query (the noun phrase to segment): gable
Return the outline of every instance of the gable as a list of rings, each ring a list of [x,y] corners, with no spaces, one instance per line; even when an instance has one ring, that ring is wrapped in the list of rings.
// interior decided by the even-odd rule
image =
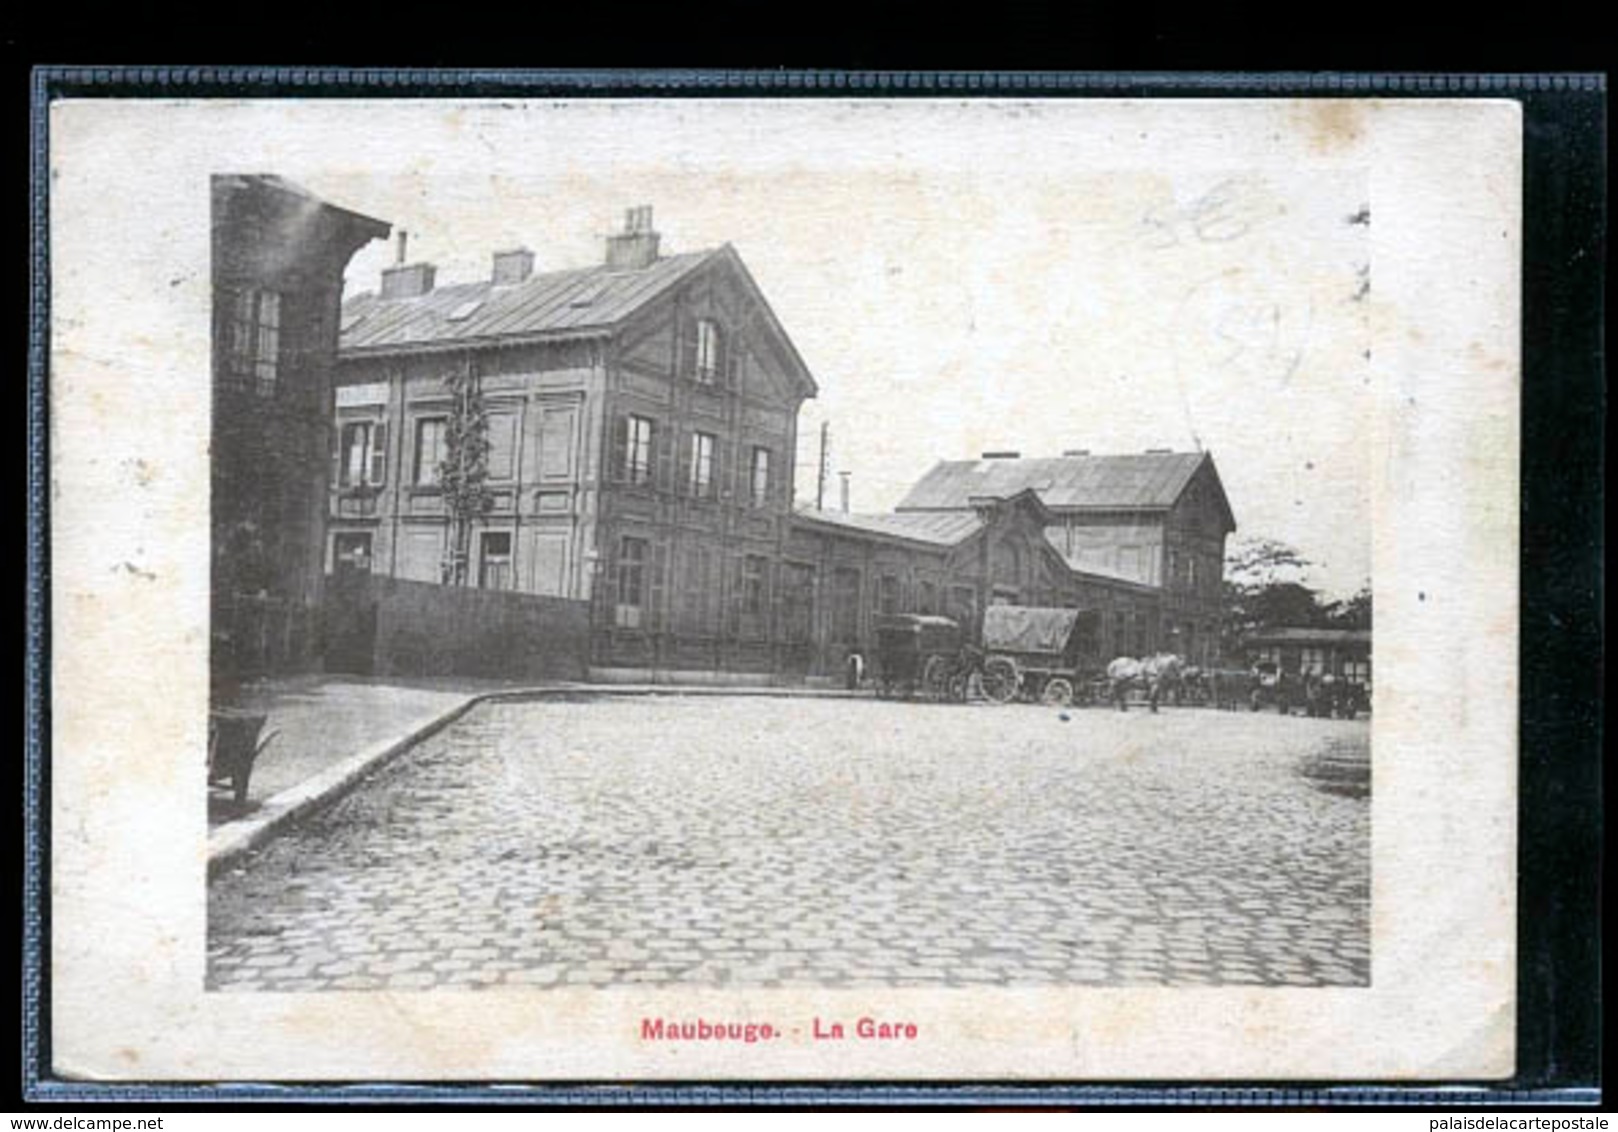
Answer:
[[[648,339],[657,338],[650,357],[675,362],[674,355],[695,319],[712,318],[721,326],[727,352],[741,349],[746,355],[746,394],[751,398],[791,407],[818,393],[813,377],[734,249],[726,244],[678,284],[626,320],[617,337],[621,350],[638,360],[646,354]]]

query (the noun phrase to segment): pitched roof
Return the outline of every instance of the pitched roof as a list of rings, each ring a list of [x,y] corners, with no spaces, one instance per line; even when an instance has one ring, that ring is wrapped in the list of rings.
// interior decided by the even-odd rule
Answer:
[[[618,325],[654,298],[722,252],[722,248],[661,257],[645,269],[613,270],[604,265],[536,274],[517,284],[496,285],[491,280],[442,286],[414,298],[383,299],[373,292],[358,295],[343,304],[339,350],[346,354],[377,353],[439,345],[470,345],[493,339],[559,337],[605,332]]]
[[[942,547],[953,547],[983,528],[984,522],[974,511],[938,513],[870,513],[860,514],[811,509],[797,511],[796,518],[862,533],[884,535]]]
[[[1113,510],[1150,510],[1171,508],[1208,455],[1202,452],[1155,452],[1140,454],[1017,459],[1009,458],[940,462],[919,481],[899,504],[898,511],[953,510],[969,507],[973,496],[1007,496],[1032,488],[1045,505],[1054,509]]]

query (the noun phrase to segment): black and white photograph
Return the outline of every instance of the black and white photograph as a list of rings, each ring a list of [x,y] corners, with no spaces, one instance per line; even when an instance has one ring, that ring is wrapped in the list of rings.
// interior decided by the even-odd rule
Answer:
[[[115,559],[95,580],[180,613],[119,616],[105,631],[161,626],[120,711],[60,724],[89,738],[119,718],[170,745],[162,766],[136,759],[110,831],[78,816],[104,752],[58,772],[60,1039],[91,1071],[282,1079],[512,1077],[1354,1076],[1510,1066],[1513,701],[1479,692],[1514,676],[1516,118],[1497,104],[584,101],[60,108],[61,161],[108,169],[166,121],[188,129],[146,225],[156,236],[130,273],[160,276],[189,319],[130,389],[106,385],[107,345],[74,319],[75,265],[113,221],[62,220],[58,355],[80,367],[54,393],[109,430],[83,494]],[[183,865],[138,912],[127,956],[143,973],[117,1010],[172,1009],[176,1024],[110,1048],[87,1026],[99,954],[73,926],[151,879],[138,860],[117,897],[114,833]],[[184,396],[141,403],[140,387],[184,384]]]

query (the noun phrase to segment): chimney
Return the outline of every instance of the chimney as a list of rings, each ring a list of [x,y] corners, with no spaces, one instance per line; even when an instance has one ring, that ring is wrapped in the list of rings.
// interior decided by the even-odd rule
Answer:
[[[1089,449],[1072,449],[1063,451],[1062,456],[1065,458],[1086,457],[1092,454]]]
[[[1016,459],[1020,459],[1020,452],[1016,451],[986,451],[981,453],[981,459],[986,460],[995,460]]]
[[[408,232],[401,228],[397,234],[397,247],[395,265],[402,266],[406,263],[407,257],[407,250]]]
[[[651,266],[658,258],[660,236],[653,228],[652,206],[644,205],[626,209],[624,231],[607,237],[606,266],[614,270],[638,270]]]
[[[514,284],[524,281],[532,275],[535,254],[527,248],[518,247],[494,252],[492,259],[492,282],[496,285]]]
[[[846,515],[850,510],[850,487],[851,473],[847,471],[840,471],[840,511]]]
[[[1156,447],[1158,448],[1149,448],[1145,450],[1145,454],[1172,454],[1173,450],[1170,448]]]
[[[415,298],[426,294],[434,288],[436,267],[429,263],[399,264],[383,270],[381,281],[381,299]]]

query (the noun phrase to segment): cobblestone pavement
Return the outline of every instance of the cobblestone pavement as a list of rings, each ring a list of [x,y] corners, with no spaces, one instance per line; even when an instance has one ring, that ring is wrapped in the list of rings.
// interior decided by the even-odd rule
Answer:
[[[208,986],[226,991],[637,984],[751,985],[1212,984],[1366,985],[1369,980],[1369,802],[1364,790],[1329,789],[1368,764],[1368,724],[1196,710],[1132,713],[882,703],[665,696],[485,705],[381,771],[370,783],[217,878],[210,891]],[[1334,782],[1304,773],[1327,758]]]

